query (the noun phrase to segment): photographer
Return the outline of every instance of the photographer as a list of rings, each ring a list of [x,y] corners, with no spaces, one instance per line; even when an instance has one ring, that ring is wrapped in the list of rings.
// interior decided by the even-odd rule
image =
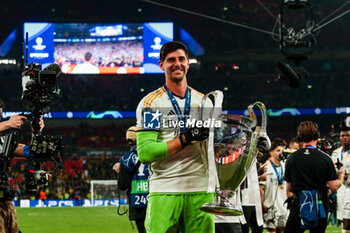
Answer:
[[[286,218],[287,210],[284,204],[285,200],[287,199],[286,184],[283,180],[285,168],[284,162],[282,160],[283,158],[282,153],[286,144],[285,141],[277,138],[272,141],[269,151],[270,158],[264,165],[264,174],[261,176],[265,177],[264,181],[260,181],[260,189],[262,205],[264,216],[264,228],[267,229],[267,232],[275,232],[278,227],[283,233],[286,222]]]
[[[344,179],[344,171],[341,167],[338,177],[330,156],[316,148],[317,140],[319,136],[319,130],[316,124],[310,121],[300,122],[297,131],[298,140],[301,144],[301,148],[289,156],[287,159],[284,179],[287,181],[287,190],[292,192],[293,194],[287,201],[290,212],[285,229],[285,233],[291,233],[304,232],[307,228],[312,233],[320,233],[325,232],[327,225],[327,221],[326,214],[329,208],[328,199],[328,188],[334,193],[340,187]]]
[[[6,155],[2,153],[3,146],[4,142],[4,135],[0,139],[1,165],[0,163],[1,168],[0,187],[0,233],[15,233],[20,232],[18,228],[16,213],[15,209],[13,205],[12,200],[14,195],[13,191],[9,185],[8,180],[9,170],[9,166],[11,161],[12,155]],[[3,135],[5,130],[14,129],[19,129],[22,125],[28,119],[24,116],[18,115],[14,115],[8,120],[0,123],[0,134]],[[29,157],[29,146],[24,145],[19,143],[14,149],[13,154],[19,157]],[[0,100],[0,120],[1,118],[4,105],[2,100]],[[45,125],[41,117],[39,122],[40,130],[41,131]]]
[[[259,159],[257,160],[259,161],[261,166],[259,170],[259,174],[260,176],[262,171],[260,170],[263,169],[267,164],[267,163],[271,157],[271,147],[270,150],[264,152],[262,157]],[[284,151],[285,147],[286,149],[287,143],[284,139],[280,138],[274,138],[273,140],[275,145],[278,145],[284,147],[282,148]]]

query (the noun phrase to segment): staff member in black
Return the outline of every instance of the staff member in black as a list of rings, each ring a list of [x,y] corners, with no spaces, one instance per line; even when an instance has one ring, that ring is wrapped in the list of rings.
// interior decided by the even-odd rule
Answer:
[[[300,215],[300,204],[301,192],[305,190],[307,191],[316,190],[318,199],[315,200],[321,200],[326,214],[328,210],[328,200],[327,193],[329,188],[333,193],[340,187],[344,179],[344,170],[340,168],[338,176],[337,175],[334,165],[330,156],[316,148],[316,146],[318,135],[318,128],[316,124],[310,121],[300,122],[297,131],[298,138],[301,143],[301,148],[288,157],[285,168],[285,176],[284,178],[287,182],[287,190],[291,193],[288,204],[290,210],[290,214],[286,224],[285,233],[295,233],[304,232],[305,228],[302,229],[301,226],[305,227],[304,222],[302,223]],[[327,222],[326,218],[319,218],[316,225],[311,227],[306,225],[306,228],[310,230],[310,233],[320,233],[325,232],[327,226]]]

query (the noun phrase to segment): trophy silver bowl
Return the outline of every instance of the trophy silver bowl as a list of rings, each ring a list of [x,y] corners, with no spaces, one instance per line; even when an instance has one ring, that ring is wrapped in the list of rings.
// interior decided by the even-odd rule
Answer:
[[[212,203],[205,203],[200,209],[205,212],[213,214],[229,216],[238,216],[244,214],[230,201],[234,193],[244,180],[250,169],[256,163],[254,163],[257,152],[257,141],[259,137],[265,137],[269,145],[270,141],[266,133],[266,126],[267,120],[266,109],[263,103],[257,102],[248,107],[249,117],[232,114],[224,114],[219,110],[210,112],[210,116],[221,122],[221,126],[211,129],[211,136],[209,136],[209,141],[207,150],[208,162],[214,161],[214,165],[216,180],[215,197]],[[262,113],[262,126],[257,126],[256,116],[253,109],[256,105]],[[208,94],[203,98],[202,107],[208,95],[213,95],[215,102],[218,98],[222,103],[222,99],[215,97],[220,96],[219,91],[215,91]],[[215,103],[217,109],[218,103]]]

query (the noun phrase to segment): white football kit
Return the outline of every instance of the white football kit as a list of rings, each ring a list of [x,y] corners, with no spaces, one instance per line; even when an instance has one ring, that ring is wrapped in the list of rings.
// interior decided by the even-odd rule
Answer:
[[[214,189],[214,183],[208,182],[208,174],[206,154],[201,149],[201,143],[195,142],[165,160],[153,162],[151,165],[151,174],[149,179],[150,193],[183,193],[208,191],[208,184]],[[180,136],[180,128],[178,124],[178,117],[167,93],[163,86],[145,96],[140,102],[136,110],[137,124],[137,128],[144,129],[144,117],[151,112],[158,118],[158,122],[152,121],[152,124],[160,124],[157,130],[159,133],[157,141],[162,142],[168,142]],[[199,115],[202,99],[204,95],[191,88],[190,89],[191,96],[190,111],[190,120],[199,120]],[[183,114],[186,98],[182,98],[174,96]],[[212,101],[206,101],[205,107],[212,108]],[[151,120],[157,120],[152,118]]]
[[[287,188],[286,181],[283,180],[285,169],[285,165],[281,162],[280,166],[274,168],[271,159],[266,166],[266,170],[265,174],[267,174],[266,181],[261,183],[265,185],[264,190],[264,205],[269,208],[273,208],[275,217],[274,222],[267,221],[264,219],[264,228],[268,228],[285,227],[287,211],[287,206],[283,204],[287,198]],[[265,214],[264,218],[268,216]],[[279,178],[280,180],[280,185],[279,182]]]
[[[343,184],[337,191],[337,219],[341,220],[343,219],[343,215],[344,201],[346,188]],[[338,161],[344,164],[344,158],[348,156],[346,155],[349,155],[349,151],[345,151],[344,152],[343,147],[340,147],[333,151],[331,157],[335,165]]]

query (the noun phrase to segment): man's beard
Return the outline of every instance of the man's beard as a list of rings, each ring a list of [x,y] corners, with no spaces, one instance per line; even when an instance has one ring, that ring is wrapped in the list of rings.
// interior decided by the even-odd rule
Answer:
[[[170,78],[173,82],[178,83],[182,82],[184,78],[184,76],[180,77],[181,78],[170,76]]]

